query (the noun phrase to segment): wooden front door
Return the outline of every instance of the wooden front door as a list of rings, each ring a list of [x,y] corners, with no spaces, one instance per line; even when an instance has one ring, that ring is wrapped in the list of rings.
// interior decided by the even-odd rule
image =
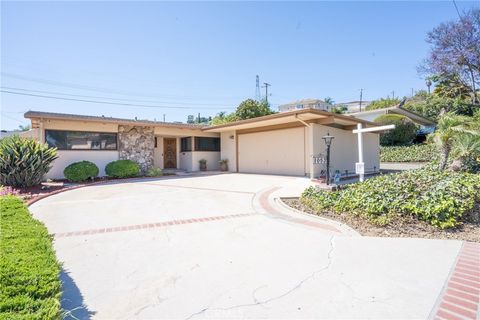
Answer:
[[[164,138],[164,168],[169,169],[176,169],[177,167],[177,161],[176,142],[176,138]]]

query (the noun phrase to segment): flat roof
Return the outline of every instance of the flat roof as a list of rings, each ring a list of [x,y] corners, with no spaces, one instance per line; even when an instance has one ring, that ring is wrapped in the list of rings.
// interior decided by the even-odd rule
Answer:
[[[166,122],[145,120],[140,120],[119,118],[100,116],[93,116],[73,114],[58,113],[35,111],[27,111],[24,115],[25,118],[32,119],[53,119],[75,121],[88,121],[95,122],[110,123],[132,125],[159,126],[177,128],[197,129],[199,130],[205,127],[204,125]]]
[[[306,109],[296,110],[286,112],[282,112],[260,117],[237,121],[220,125],[204,127],[203,130],[209,132],[221,132],[235,130],[249,129],[296,122],[305,123],[326,120],[330,122],[319,123],[326,125],[331,124],[335,124],[343,126],[349,126],[361,123],[368,127],[378,126],[378,124],[365,120],[343,115],[321,110],[310,108]]]
[[[398,105],[390,107],[370,110],[359,112],[349,114],[349,116],[355,117],[355,116],[380,112],[384,112],[386,113],[391,112],[403,115],[424,125],[433,125],[437,124],[433,121],[419,114],[404,108]]]

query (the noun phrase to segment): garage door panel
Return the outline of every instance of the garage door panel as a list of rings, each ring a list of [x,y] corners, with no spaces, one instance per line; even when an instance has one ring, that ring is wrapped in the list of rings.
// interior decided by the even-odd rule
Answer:
[[[305,164],[304,128],[296,128],[268,131],[254,133],[242,134],[238,136],[239,166],[239,171],[247,173],[274,174],[296,175],[303,176],[305,173],[304,162]]]

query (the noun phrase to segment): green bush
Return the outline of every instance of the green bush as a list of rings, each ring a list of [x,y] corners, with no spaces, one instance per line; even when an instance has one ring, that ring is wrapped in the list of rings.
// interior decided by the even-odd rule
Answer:
[[[140,169],[139,165],[135,162],[131,160],[119,160],[108,163],[105,169],[106,174],[111,177],[119,178],[134,177],[140,175]]]
[[[401,102],[399,99],[383,98],[381,98],[381,99],[373,101],[364,109],[369,110],[381,109],[391,107],[397,105]]]
[[[439,152],[436,145],[431,143],[429,144],[424,143],[420,144],[406,146],[382,146],[380,149],[380,162],[427,162],[434,161],[438,160],[439,156]]]
[[[154,167],[152,167],[148,169],[146,175],[149,177],[155,177],[162,176],[163,174],[162,170],[160,168]]]
[[[0,197],[1,218],[0,223],[1,228],[0,239],[0,319],[60,319],[60,306],[61,284],[59,278],[60,266],[56,259],[52,244],[52,240],[43,224],[32,218],[25,205],[20,199],[12,196]]]
[[[82,161],[80,162],[72,163],[64,169],[64,175],[67,180],[74,182],[86,181],[88,179],[97,177],[99,173],[99,169],[94,163],[87,161]]]
[[[301,197],[301,202],[315,211],[319,212],[327,210],[335,212],[343,212],[366,217],[375,224],[385,224],[397,215],[411,215],[417,218],[428,222],[441,229],[453,227],[460,223],[463,215],[473,210],[476,204],[480,204],[480,175],[459,172],[441,171],[426,168],[394,174],[383,175],[371,178],[363,182],[345,186],[345,188],[334,192],[318,191],[311,187],[304,192]]]
[[[416,133],[418,128],[411,120],[404,116],[395,114],[386,114],[378,117],[373,121],[381,125],[387,125],[394,124],[396,129],[389,130],[380,134],[380,145],[403,145],[409,143],[416,137]]]
[[[13,136],[0,140],[0,184],[16,187],[28,187],[40,184],[44,176],[50,169],[50,165],[57,157],[57,153],[55,148],[50,148],[47,144],[43,144],[33,139],[27,138],[22,138],[17,136]]]

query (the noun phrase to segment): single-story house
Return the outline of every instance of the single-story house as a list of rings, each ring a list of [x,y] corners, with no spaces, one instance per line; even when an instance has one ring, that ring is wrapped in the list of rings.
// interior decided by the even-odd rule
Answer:
[[[104,168],[107,163],[120,159],[130,159],[136,161],[144,172],[150,167],[154,166],[163,169],[179,169],[187,171],[199,171],[199,159],[207,159],[207,170],[219,170],[219,159],[229,159],[229,171],[234,172],[273,174],[318,177],[324,172],[325,166],[324,161],[318,161],[325,158],[325,144],[322,137],[328,134],[334,136],[331,151],[331,171],[339,170],[343,174],[347,171],[352,174],[358,160],[357,136],[351,132],[360,123],[365,127],[371,127],[376,125],[364,120],[314,109],[302,109],[214,126],[113,118],[101,116],[90,116],[31,111],[25,112],[25,117],[31,120],[32,129],[31,134],[39,140],[57,148],[59,157],[54,163],[47,178],[63,178],[63,171],[65,167],[74,162],[86,160],[96,163],[100,170],[100,175],[105,175]],[[379,133],[367,133],[363,136],[365,171],[377,171],[379,167]]]

